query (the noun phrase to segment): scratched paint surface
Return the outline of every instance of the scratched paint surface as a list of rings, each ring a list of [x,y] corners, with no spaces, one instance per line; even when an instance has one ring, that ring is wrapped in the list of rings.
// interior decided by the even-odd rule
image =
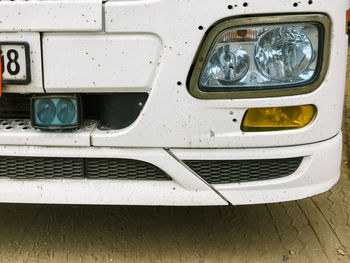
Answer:
[[[344,146],[342,166],[342,175],[340,181],[331,191],[315,197],[298,201],[277,204],[230,207],[190,207],[186,208],[172,207],[72,206],[58,205],[36,205],[4,204],[0,205],[0,262],[164,262],[318,262],[350,262],[350,174],[348,161],[350,140],[350,95],[347,91],[345,102],[344,119]],[[347,83],[348,91],[350,83],[350,70],[348,70]]]

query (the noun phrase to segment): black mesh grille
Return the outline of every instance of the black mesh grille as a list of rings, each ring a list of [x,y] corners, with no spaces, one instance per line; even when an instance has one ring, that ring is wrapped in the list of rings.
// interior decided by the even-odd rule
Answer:
[[[298,158],[275,159],[253,160],[185,160],[184,162],[194,171],[205,180],[209,183],[214,184],[236,183],[257,181],[280,178],[290,175],[296,171],[302,162],[303,157],[296,157]]]
[[[30,117],[30,101],[31,95],[11,94],[5,93],[1,95],[0,106],[0,119],[16,118],[23,119],[29,119]]]
[[[158,168],[148,163],[136,160],[122,159],[94,159],[72,158],[57,158],[35,157],[12,157],[2,156],[0,159],[0,177],[5,177],[22,179],[37,178],[35,179],[46,178],[66,178],[117,179],[153,180],[172,180],[168,175]]]
[[[84,170],[83,159],[54,158],[30,157],[0,157],[0,177],[21,178],[67,178],[82,177],[84,174]]]
[[[149,180],[169,180],[170,178],[162,171],[156,167],[150,164],[141,161],[126,159],[86,159],[86,176],[89,178],[97,178],[120,179],[126,179]]]

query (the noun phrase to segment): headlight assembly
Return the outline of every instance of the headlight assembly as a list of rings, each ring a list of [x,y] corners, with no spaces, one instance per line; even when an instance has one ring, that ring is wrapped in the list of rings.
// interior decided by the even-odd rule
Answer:
[[[212,99],[219,98],[242,98],[292,95],[310,92],[319,86],[325,74],[328,61],[330,21],[325,15],[312,15],[291,15],[233,19],[220,23],[209,32],[201,48],[190,79],[190,91],[195,97]]]

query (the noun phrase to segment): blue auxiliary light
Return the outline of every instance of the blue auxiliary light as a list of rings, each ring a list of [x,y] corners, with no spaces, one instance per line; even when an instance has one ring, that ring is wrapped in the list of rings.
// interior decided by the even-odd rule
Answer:
[[[51,130],[55,130],[70,129],[78,128],[81,122],[81,115],[80,98],[76,95],[52,95],[50,96],[36,96],[32,97],[31,102],[31,116],[32,126],[35,128]]]

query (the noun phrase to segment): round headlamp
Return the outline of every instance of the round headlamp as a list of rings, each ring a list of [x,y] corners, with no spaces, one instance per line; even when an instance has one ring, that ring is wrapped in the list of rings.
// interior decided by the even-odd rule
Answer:
[[[56,115],[56,108],[54,103],[49,99],[46,98],[36,102],[36,109],[37,107],[36,115],[37,119],[42,123],[47,124],[51,123],[54,119]]]
[[[210,67],[207,67],[207,71],[205,75],[208,77],[210,76],[209,82],[214,83],[219,83],[223,85],[229,85],[233,84],[240,79],[245,76],[249,68],[250,61],[247,51],[241,48],[237,50],[232,50],[230,45],[226,45],[217,49],[211,57],[210,60]]]
[[[63,98],[59,100],[57,104],[57,114],[58,120],[62,123],[66,125],[72,123],[76,117],[76,107],[72,100],[67,98]]]
[[[281,82],[297,82],[301,80],[308,80],[313,74],[302,74],[309,69],[314,71],[310,66],[315,58],[314,54],[315,52],[310,39],[304,31],[304,26],[282,26],[271,29],[262,34],[255,46],[255,60],[258,70],[264,77]]]

